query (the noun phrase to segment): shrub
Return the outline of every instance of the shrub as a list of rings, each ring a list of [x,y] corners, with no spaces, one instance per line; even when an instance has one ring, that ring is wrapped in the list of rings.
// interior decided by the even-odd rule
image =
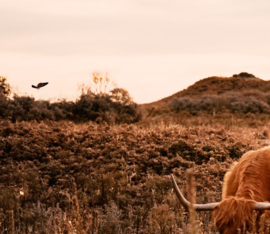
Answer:
[[[14,95],[13,99],[9,99],[1,93],[0,96],[0,116],[7,119],[11,119],[13,122],[18,121],[24,121],[35,120],[39,121],[44,120],[54,120],[58,121],[63,120],[71,120],[77,122],[94,121],[112,123],[131,123],[138,122],[141,118],[138,106],[129,99],[128,93],[125,91],[121,97],[116,99],[115,95],[120,89],[113,93],[114,97],[107,95],[98,95],[91,93],[82,94],[76,102],[68,102],[63,100],[53,103],[43,100],[37,101],[32,97]]]
[[[233,77],[236,78],[256,78],[253,74],[245,72],[242,72],[238,74],[234,74]]]
[[[10,85],[7,83],[7,79],[5,77],[1,76],[0,77],[0,95],[5,95],[3,96],[8,97],[10,95],[11,91]]]
[[[177,113],[184,111],[189,111],[192,115],[197,115],[201,112],[205,112],[209,114],[218,113],[225,113],[223,112],[235,113],[235,112],[247,114],[247,113],[262,114],[262,113],[266,114],[270,114],[270,108],[269,104],[265,101],[254,96],[248,96],[247,94],[243,95],[240,93],[229,92],[219,95],[207,95],[200,97],[197,96],[193,97],[184,97],[173,100],[170,105],[171,110]]]

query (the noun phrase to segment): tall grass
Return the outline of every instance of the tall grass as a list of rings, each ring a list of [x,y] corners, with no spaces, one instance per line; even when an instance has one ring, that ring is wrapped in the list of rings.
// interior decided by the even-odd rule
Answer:
[[[258,118],[259,123],[256,127],[249,125],[253,120],[242,121],[240,126],[222,124],[227,122],[214,122],[207,124],[207,117],[202,116],[201,120],[188,117],[182,120],[184,124],[162,119],[158,122],[147,121],[134,124],[116,125],[112,126],[90,122],[79,124],[67,121],[56,122],[52,121],[31,121],[14,123],[8,120],[0,120],[0,155],[1,159],[0,172],[0,233],[104,233],[161,233],[165,234],[188,233],[215,233],[210,212],[200,213],[196,212],[191,215],[182,208],[173,192],[169,176],[172,172],[185,194],[191,194],[191,199],[196,194],[197,203],[218,202],[221,198],[222,178],[233,161],[238,159],[243,153],[251,149],[256,149],[269,144],[269,125],[265,120]],[[186,190],[187,180],[186,169],[192,169],[197,186],[192,186],[192,179],[189,179],[190,189]],[[206,123],[194,126],[194,120]],[[264,231],[268,228],[268,222],[266,217]]]

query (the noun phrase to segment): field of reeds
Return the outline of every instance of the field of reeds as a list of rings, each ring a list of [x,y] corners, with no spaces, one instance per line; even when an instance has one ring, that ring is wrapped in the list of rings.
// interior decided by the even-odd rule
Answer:
[[[178,184],[186,196],[186,169],[192,169],[196,183],[196,203],[212,202],[221,200],[222,180],[231,163],[239,158],[246,151],[269,145],[269,117],[265,115],[222,116],[191,116],[182,114],[158,119],[148,119],[132,124],[110,125],[106,123],[85,122],[80,124],[69,121],[23,121],[14,123],[9,120],[0,120],[0,127],[0,233],[61,233],[122,234],[157,233],[164,234],[191,233],[189,214],[180,205],[172,188],[170,174],[174,174]],[[196,213],[195,224],[198,233],[216,233],[210,212]]]

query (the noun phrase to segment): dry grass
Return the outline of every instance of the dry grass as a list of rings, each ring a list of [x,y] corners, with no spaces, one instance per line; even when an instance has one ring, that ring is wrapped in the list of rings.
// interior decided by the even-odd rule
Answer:
[[[214,202],[221,199],[221,190],[223,177],[230,164],[248,150],[257,149],[269,144],[269,127],[268,120],[264,117],[241,119],[235,119],[229,123],[227,119],[208,118],[202,115],[201,119],[187,117],[180,120],[174,119],[160,119],[159,122],[147,121],[132,125],[109,126],[105,124],[96,124],[92,123],[76,124],[67,121],[59,122],[28,122],[12,123],[8,121],[0,121],[0,155],[1,159],[0,182],[0,233],[131,233],[160,233],[164,234],[193,233],[194,221],[190,226],[189,215],[180,205],[172,189],[169,175],[173,172],[180,188],[187,194],[186,185],[186,170],[192,168],[196,184],[196,203]],[[197,233],[215,233],[210,212],[194,213]],[[267,228],[267,220],[262,220],[262,224]]]

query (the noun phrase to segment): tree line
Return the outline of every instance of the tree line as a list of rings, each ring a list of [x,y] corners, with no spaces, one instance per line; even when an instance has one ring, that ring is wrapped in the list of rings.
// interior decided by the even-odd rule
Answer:
[[[93,73],[93,78],[90,86],[84,84],[80,85],[81,93],[78,99],[74,101],[68,101],[64,99],[55,102],[51,102],[47,100],[35,100],[35,98],[25,95],[19,95],[15,93],[11,96],[11,87],[5,77],[0,76],[0,117],[3,119],[9,119],[13,122],[20,121],[27,121],[34,120],[38,121],[45,120],[51,120],[55,121],[66,120],[70,120],[76,122],[95,121],[99,123],[106,122],[109,124],[132,123],[139,121],[141,118],[141,114],[138,106],[132,99],[128,91],[122,88],[118,88],[109,78],[98,73]]]

